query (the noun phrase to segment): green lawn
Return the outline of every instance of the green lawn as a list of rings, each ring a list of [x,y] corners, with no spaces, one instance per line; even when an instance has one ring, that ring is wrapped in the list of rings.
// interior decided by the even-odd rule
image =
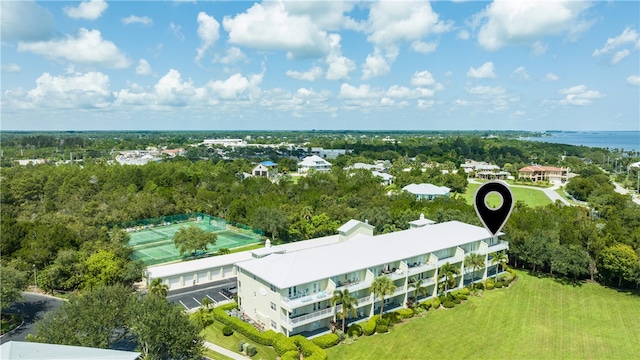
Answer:
[[[277,356],[276,352],[272,347],[260,345],[254,342],[249,340],[244,336],[235,332],[232,336],[226,337],[222,334],[222,330],[223,324],[219,322],[215,322],[214,324],[204,329],[201,333],[205,340],[240,354],[240,353],[237,349],[237,345],[240,340],[243,340],[256,346],[258,351],[256,355],[250,359],[257,360],[276,360]],[[215,359],[226,359],[228,358],[214,352],[211,352],[207,355]],[[217,354],[216,357],[212,355]]]
[[[524,201],[528,206],[533,207],[543,206],[551,204],[551,200],[540,190],[525,188],[520,188],[511,186],[510,188],[513,194],[515,201]],[[473,198],[477,189],[481,185],[469,183],[466,192],[462,196],[466,201],[469,204],[473,205]],[[492,205],[491,203],[488,205]]]
[[[425,317],[411,319],[406,323],[395,327],[387,334],[359,338],[355,344],[337,346],[326,350],[330,360],[384,359],[389,360],[423,359],[428,358],[471,359],[637,359],[640,352],[640,297],[606,288],[593,283],[587,283],[580,286],[563,285],[551,279],[534,277],[518,271],[519,278],[510,288],[488,291],[481,297],[470,297],[468,301],[451,309],[430,310]]]

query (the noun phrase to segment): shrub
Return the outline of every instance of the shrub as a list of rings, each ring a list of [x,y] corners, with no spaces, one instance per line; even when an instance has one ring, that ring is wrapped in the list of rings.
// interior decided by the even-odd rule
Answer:
[[[456,297],[453,301],[454,304],[459,304],[461,303],[461,299],[457,298]]]
[[[257,349],[255,345],[251,344],[249,344],[246,349],[246,354],[250,357],[252,357],[257,354]]]
[[[401,317],[401,318],[406,319],[410,318],[414,316],[414,312],[412,309],[408,308],[406,309],[400,309],[395,312]]]
[[[441,302],[438,298],[434,298],[436,299],[433,299],[432,304],[432,308],[436,309],[440,307]]]
[[[229,325],[225,325],[222,329],[222,332],[224,336],[229,336],[233,335],[233,330]]]
[[[299,350],[291,350],[286,352],[279,358],[282,360],[298,360],[300,359],[300,355],[298,351]]]
[[[496,287],[495,286],[494,282],[488,282],[487,285],[486,289],[488,290],[492,290]]]
[[[304,337],[299,335],[294,336],[294,341],[299,348],[303,355],[306,360],[311,359],[320,359],[324,360],[327,356],[325,351],[317,345],[311,341]]]
[[[376,329],[376,333],[387,333],[388,331],[388,326],[381,324],[379,325],[377,325],[375,331]]]
[[[455,307],[455,303],[452,301],[447,300],[447,302],[446,300],[443,304],[442,303],[443,307],[447,308],[451,308]]]
[[[387,320],[387,324],[385,325],[391,326],[400,322],[401,321],[401,317],[396,311],[385,314],[384,315],[384,320]]]
[[[379,315],[375,315],[370,319],[368,320],[363,329],[363,331],[364,335],[369,336],[375,333],[376,323],[379,318]]]
[[[432,302],[426,301],[428,302],[424,302],[419,305],[422,308],[427,311],[432,307]]]
[[[345,333],[341,330],[337,330],[335,333],[338,337],[339,341],[342,341],[347,337]]]
[[[458,294],[463,295],[469,295],[470,293],[470,289],[468,288],[465,288],[461,289],[458,293]]]
[[[507,273],[499,276],[499,280],[506,284],[511,283],[509,282],[513,281],[513,275],[509,273]]]
[[[463,294],[459,294],[456,299],[459,300],[467,300],[468,298],[468,296]]]
[[[331,334],[327,334],[319,336],[313,339],[312,338],[312,342],[321,348],[324,349],[332,347],[338,344],[339,340],[339,336],[338,335],[334,333],[329,333]]]
[[[214,309],[213,312],[215,320],[229,326],[234,330],[245,336],[250,340],[262,345],[271,346],[273,343],[277,333],[272,330],[261,332],[255,329],[255,327],[248,323],[236,317],[230,316],[224,311],[236,308],[236,304],[229,304]]]
[[[242,352],[243,351],[243,347],[244,347],[245,342],[246,341],[240,340],[237,345],[238,351]]]
[[[480,290],[484,290],[485,287],[483,283],[479,282],[481,283],[476,283],[475,286],[476,289]]]
[[[391,322],[389,316],[388,318],[386,313],[384,318],[380,318],[378,317],[375,322],[377,326],[378,325],[384,325],[388,326]]]
[[[347,333],[349,337],[353,337],[354,336],[358,337],[362,335],[363,334],[363,330],[361,325],[357,324],[352,324],[354,325],[349,326],[347,330]]]
[[[505,285],[500,281],[496,281],[494,286],[496,287],[494,288],[501,288]]]
[[[274,339],[272,346],[278,355],[282,355],[290,351],[298,351],[295,343],[293,339],[288,337],[281,333],[278,333]]]

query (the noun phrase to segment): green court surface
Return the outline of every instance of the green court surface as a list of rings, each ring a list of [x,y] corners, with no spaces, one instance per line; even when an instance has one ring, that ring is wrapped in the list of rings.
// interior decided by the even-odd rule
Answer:
[[[174,235],[179,229],[189,226],[195,226],[209,232],[214,232],[218,235],[215,246],[208,245],[206,253],[212,253],[217,251],[222,248],[234,248],[244,246],[261,242],[263,237],[250,231],[237,228],[227,225],[222,226],[221,222],[210,221],[206,220],[190,221],[173,224],[166,223],[161,225],[140,227],[129,230],[130,238],[128,245],[133,248],[133,259],[140,259],[147,265],[154,265],[173,261],[183,259],[178,250],[175,246],[172,239]]]

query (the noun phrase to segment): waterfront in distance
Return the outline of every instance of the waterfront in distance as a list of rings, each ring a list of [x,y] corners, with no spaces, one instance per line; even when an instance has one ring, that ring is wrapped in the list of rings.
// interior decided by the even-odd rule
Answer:
[[[540,137],[522,138],[524,140],[547,142],[572,145],[614,149],[624,149],[624,151],[633,151],[640,152],[640,131],[552,131],[548,131],[545,136]]]

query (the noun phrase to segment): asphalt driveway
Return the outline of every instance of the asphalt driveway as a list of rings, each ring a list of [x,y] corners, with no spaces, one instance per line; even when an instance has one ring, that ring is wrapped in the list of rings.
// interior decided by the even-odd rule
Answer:
[[[0,344],[10,341],[26,341],[26,336],[30,333],[34,332],[33,327],[36,321],[40,319],[46,312],[54,310],[61,306],[63,304],[63,300],[49,296],[35,293],[30,293],[24,292],[24,302],[14,304],[5,312],[10,313],[20,313],[23,317],[23,325],[5,335],[0,338]]]

